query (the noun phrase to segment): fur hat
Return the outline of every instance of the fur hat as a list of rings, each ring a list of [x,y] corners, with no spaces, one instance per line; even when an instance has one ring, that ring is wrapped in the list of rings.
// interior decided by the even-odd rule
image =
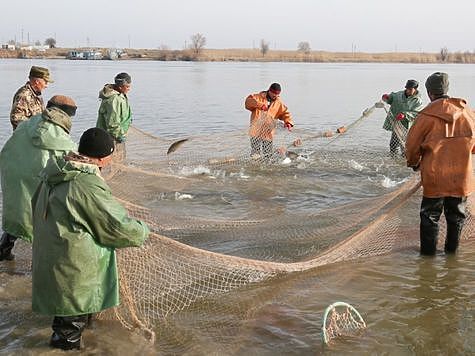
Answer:
[[[448,91],[449,87],[448,73],[439,72],[435,72],[437,73],[434,73],[428,77],[425,83],[426,88],[428,92],[434,95],[446,95]]]
[[[60,95],[55,95],[49,100],[46,107],[48,108],[52,107],[56,107],[60,109],[70,116],[74,116],[76,113],[77,108],[76,104],[72,98],[66,96]]]

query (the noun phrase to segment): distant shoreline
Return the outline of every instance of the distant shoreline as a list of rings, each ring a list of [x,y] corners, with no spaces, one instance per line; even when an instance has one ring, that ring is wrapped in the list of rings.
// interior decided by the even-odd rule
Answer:
[[[467,52],[448,53],[443,59],[440,53],[391,52],[385,53],[341,52],[311,51],[307,53],[287,50],[270,50],[264,55],[257,49],[203,49],[198,53],[188,50],[148,49],[123,49],[127,55],[115,60],[144,60],[167,61],[230,62],[296,62],[319,63],[475,63],[475,53]],[[43,51],[13,50],[0,49],[0,58],[21,58],[66,59],[69,51],[92,50],[100,51],[105,55],[109,49],[102,48],[54,48]]]

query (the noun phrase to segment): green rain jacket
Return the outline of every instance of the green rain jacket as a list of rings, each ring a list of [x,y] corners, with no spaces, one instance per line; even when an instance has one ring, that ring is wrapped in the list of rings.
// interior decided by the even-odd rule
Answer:
[[[32,307],[34,311],[42,314],[60,316],[71,316],[94,313],[119,304],[119,290],[116,263],[115,248],[142,245],[149,233],[149,229],[143,222],[129,218],[126,210],[112,195],[110,189],[102,178],[96,165],[75,161],[65,157],[57,160],[51,159],[41,174],[42,183],[38,188],[32,200],[34,230],[32,280]]]
[[[117,142],[124,142],[130,125],[132,121],[132,115],[130,106],[126,95],[114,90],[113,84],[106,84],[103,89],[99,93],[99,97],[102,101],[99,108],[96,126],[105,130],[111,134]]]
[[[38,175],[50,157],[58,157],[67,152],[76,150],[76,144],[71,140],[69,133],[71,126],[71,118],[61,110],[53,107],[45,110],[40,114],[34,116],[29,120],[20,124],[5,144],[0,154],[0,172],[3,204],[2,225],[4,231],[14,236],[31,242],[33,235],[31,205],[31,198],[40,182]]]
[[[389,98],[386,102],[390,105],[390,111],[386,118],[384,123],[383,128],[388,131],[392,131],[395,119],[395,118],[399,113],[403,113],[405,117],[401,122],[404,127],[408,129],[412,126],[417,115],[423,108],[423,103],[419,91],[418,91],[413,95],[407,98],[404,90],[396,92],[389,93]]]

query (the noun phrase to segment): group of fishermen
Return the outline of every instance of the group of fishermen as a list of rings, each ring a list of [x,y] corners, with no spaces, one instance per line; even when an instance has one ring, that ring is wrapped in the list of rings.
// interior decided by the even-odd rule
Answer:
[[[444,249],[446,253],[456,253],[466,217],[467,198],[474,190],[472,163],[472,153],[475,153],[475,116],[465,100],[448,96],[449,81],[447,73],[437,72],[428,77],[425,84],[430,103],[424,107],[418,87],[420,83],[412,78],[408,80],[403,90],[382,95],[382,100],[391,106],[382,128],[391,132],[390,151],[393,156],[401,156],[406,158],[407,166],[420,171],[423,190],[423,197],[420,210],[420,254],[425,255],[435,255],[439,231],[439,220],[443,211],[447,222],[447,231]],[[281,89],[280,84],[272,83],[268,90],[248,96],[245,102],[245,108],[251,111],[251,154],[271,155],[275,122],[268,126],[272,129],[262,130],[260,125],[256,125],[258,118],[265,122],[274,119],[280,119],[289,130],[294,126],[290,113],[279,97]]]
[[[149,234],[149,229],[143,222],[130,218],[125,208],[115,199],[101,175],[101,170],[110,164],[112,158],[121,159],[125,156],[125,142],[132,117],[127,95],[131,85],[131,77],[126,73],[119,73],[112,84],[106,84],[99,94],[101,100],[96,126],[83,132],[78,145],[70,139],[70,131],[77,106],[72,98],[62,95],[54,95],[44,107],[41,92],[52,82],[48,68],[33,66],[30,71],[29,80],[14,96],[10,119],[14,131],[0,152],[0,169],[3,204],[2,225],[4,231],[0,243],[0,261],[14,260],[12,250],[18,237],[33,244],[32,290],[32,307],[35,312],[53,316],[51,346],[67,350],[80,348],[82,332],[89,324],[93,314],[119,304],[119,295],[115,248],[142,245]],[[435,255],[440,217],[444,211],[447,222],[445,253],[454,253],[457,249],[465,219],[467,196],[473,192],[472,154],[475,149],[475,117],[465,100],[448,97],[448,77],[446,73],[436,72],[428,77],[425,84],[430,103],[423,109],[416,79],[407,80],[405,90],[382,95],[382,100],[391,105],[383,128],[392,131],[390,146],[391,152],[405,155],[408,166],[421,171],[423,197],[420,212],[420,251],[422,255]],[[248,96],[245,101],[245,108],[251,112],[251,155],[271,155],[276,120],[282,121],[289,131],[294,125],[290,112],[280,98],[281,85],[273,82],[268,89]],[[256,122],[264,117],[264,121],[270,121],[269,130],[257,129]]]
[[[32,311],[54,317],[52,325],[53,332],[50,341],[52,347],[67,350],[80,348],[82,332],[90,323],[93,314],[119,304],[118,279],[114,248],[142,245],[149,234],[149,229],[143,222],[130,218],[125,208],[113,197],[110,189],[101,176],[101,170],[109,165],[113,159],[122,159],[125,153],[124,144],[132,116],[127,96],[131,83],[131,76],[126,73],[119,73],[112,84],[106,84],[99,94],[101,100],[96,125],[82,133],[78,145],[70,138],[70,131],[77,107],[73,99],[63,95],[55,95],[44,105],[41,93],[52,82],[48,68],[33,66],[30,71],[28,82],[18,90],[14,96],[10,116],[13,132],[0,152],[0,169],[3,205],[2,221],[3,233],[0,243],[0,261],[10,261],[14,259],[12,252],[16,239],[32,242]]]

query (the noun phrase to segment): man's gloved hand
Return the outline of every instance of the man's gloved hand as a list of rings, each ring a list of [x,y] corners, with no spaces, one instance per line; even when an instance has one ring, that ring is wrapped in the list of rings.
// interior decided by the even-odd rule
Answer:
[[[383,94],[382,96],[382,100],[386,102],[389,98],[389,94]]]
[[[294,126],[293,124],[289,122],[285,122],[284,125],[284,127],[288,129],[290,132],[293,126]]]
[[[398,121],[400,121],[404,119],[405,117],[404,113],[399,113],[397,114],[395,119]]]
[[[265,104],[264,103],[261,107],[262,112],[263,111],[267,111],[268,110],[268,106]]]

